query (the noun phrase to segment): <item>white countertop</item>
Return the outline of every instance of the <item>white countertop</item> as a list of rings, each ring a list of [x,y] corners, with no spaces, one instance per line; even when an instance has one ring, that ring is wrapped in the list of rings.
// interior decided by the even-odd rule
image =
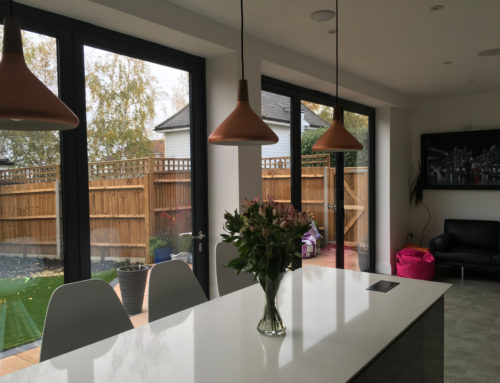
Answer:
[[[6,376],[0,379],[0,383],[13,382],[87,382],[232,382],[307,382],[343,382],[352,377],[445,293],[451,285],[315,266],[307,266],[287,274],[282,283],[278,296],[278,307],[287,328],[287,336],[280,338],[268,338],[258,333],[256,327],[264,307],[264,293],[258,284],[143,326]],[[382,279],[399,281],[399,285],[387,293],[368,291],[367,287]]]

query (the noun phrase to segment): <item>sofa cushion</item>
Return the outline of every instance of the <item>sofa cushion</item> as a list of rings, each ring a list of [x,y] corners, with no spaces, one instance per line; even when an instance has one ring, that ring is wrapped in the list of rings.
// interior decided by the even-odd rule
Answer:
[[[447,251],[452,247],[457,246],[455,245],[459,242],[458,241],[455,235],[448,233],[444,233],[434,239],[434,249],[440,251]]]
[[[494,254],[492,258],[492,264],[495,266],[500,266],[500,253],[496,253],[498,254]]]
[[[495,251],[489,249],[469,247],[465,246],[457,246],[452,248],[447,251],[435,251],[435,257],[438,262],[451,262],[463,264],[490,265],[492,261],[492,257]]]
[[[445,222],[445,233],[452,234],[457,238],[456,246],[472,247],[476,247],[484,249],[498,250],[499,240],[499,224],[497,221],[467,220],[447,219]]]

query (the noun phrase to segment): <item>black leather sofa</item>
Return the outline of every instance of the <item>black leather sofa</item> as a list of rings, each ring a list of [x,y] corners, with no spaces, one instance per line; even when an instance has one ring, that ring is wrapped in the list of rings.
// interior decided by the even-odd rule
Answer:
[[[485,268],[493,270],[500,270],[500,222],[494,221],[453,219],[446,219],[444,225],[444,233],[430,240],[430,250],[436,259],[436,263],[464,266],[471,266]]]

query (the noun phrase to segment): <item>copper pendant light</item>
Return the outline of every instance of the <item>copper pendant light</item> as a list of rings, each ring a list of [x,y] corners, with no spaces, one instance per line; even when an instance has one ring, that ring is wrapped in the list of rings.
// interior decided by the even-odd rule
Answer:
[[[334,108],[334,117],[331,126],[324,135],[320,137],[316,143],[312,147],[312,151],[331,152],[341,152],[362,150],[363,148],[362,144],[350,133],[344,127],[342,120],[342,110],[338,100],[338,37],[339,33],[338,22],[338,0],[336,0],[336,104]]]
[[[46,131],[51,130],[69,130],[77,127],[79,122],[77,116],[29,70],[24,59],[21,35],[20,24],[18,20],[12,16],[12,0],[10,0],[10,17],[5,17],[4,22],[3,52],[0,64],[0,85],[1,89],[0,96],[0,130]]]
[[[245,78],[244,68],[243,23],[243,0],[240,1],[241,11],[241,52],[242,78],[239,82],[238,97],[237,106],[233,111],[219,126],[215,131],[211,133],[208,139],[209,143],[221,145],[234,145],[238,146],[245,145],[263,145],[274,144],[278,142],[278,137],[262,120],[251,108],[248,99],[248,87]]]

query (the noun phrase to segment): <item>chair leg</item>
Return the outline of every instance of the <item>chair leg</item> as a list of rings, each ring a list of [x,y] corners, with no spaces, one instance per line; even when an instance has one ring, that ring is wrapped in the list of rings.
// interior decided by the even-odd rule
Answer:
[[[461,266],[461,279],[464,280],[464,266]]]

